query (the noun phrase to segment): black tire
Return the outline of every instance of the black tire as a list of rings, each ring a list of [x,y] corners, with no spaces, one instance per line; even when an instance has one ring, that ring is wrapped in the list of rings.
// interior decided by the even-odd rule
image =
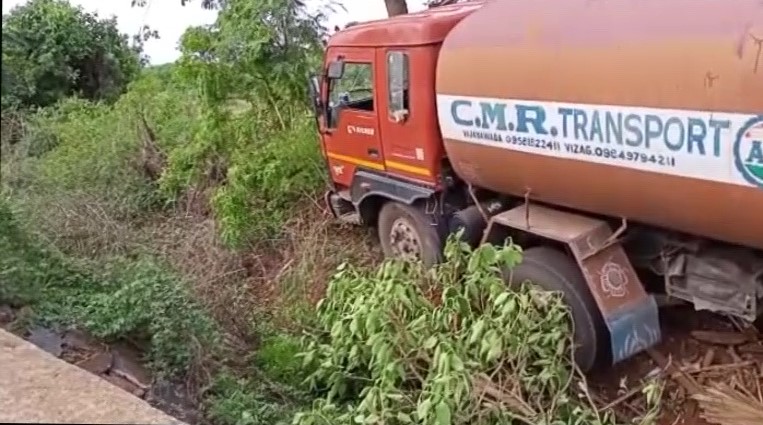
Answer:
[[[430,266],[442,261],[442,240],[437,226],[431,224],[432,220],[416,207],[393,201],[389,201],[382,206],[378,219],[378,231],[380,242],[386,258],[402,257],[399,246],[393,244],[392,237],[399,235],[398,226],[402,223],[415,233],[416,239],[415,245],[418,249],[418,253],[414,255],[426,266]]]
[[[555,249],[547,247],[536,247],[527,249],[524,253],[522,262],[512,270],[507,273],[507,282],[511,285],[516,285],[526,281],[530,281],[545,290],[562,292],[564,300],[570,308],[575,334],[573,338],[575,346],[574,361],[583,372],[589,372],[608,358],[609,336],[605,323],[596,303],[576,262],[569,256]]]

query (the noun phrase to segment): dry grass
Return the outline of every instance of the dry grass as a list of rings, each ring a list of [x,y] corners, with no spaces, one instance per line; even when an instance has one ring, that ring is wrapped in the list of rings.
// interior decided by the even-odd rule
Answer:
[[[760,394],[753,395],[743,386],[739,385],[733,386],[726,383],[715,383],[705,389],[703,393],[695,395],[693,398],[698,401],[702,411],[701,417],[710,423],[724,425],[742,425],[763,424],[763,400]]]
[[[56,246],[68,253],[79,257],[96,258],[106,255],[123,255],[141,244],[135,230],[140,224],[130,220],[129,215],[122,206],[115,202],[106,201],[90,193],[69,191],[65,193],[54,193],[38,194],[24,200],[24,208],[30,216],[28,222],[35,223],[40,234]]]
[[[177,215],[166,217],[144,233],[144,238],[150,245],[152,250],[164,258],[191,283],[196,294],[228,331],[244,341],[252,337],[252,321],[257,314],[265,313],[278,319],[281,324],[289,324],[292,307],[313,304],[322,297],[327,283],[336,266],[345,261],[369,264],[381,258],[379,249],[367,230],[357,227],[343,226],[335,221],[315,202],[308,201],[295,209],[296,214],[285,224],[281,237],[259,243],[237,252],[222,246],[217,236],[214,220],[200,215]]]
[[[253,321],[256,315],[265,314],[277,319],[283,326],[292,322],[293,309],[311,305],[321,298],[331,274],[341,262],[350,261],[356,264],[371,264],[381,258],[381,252],[370,231],[359,227],[343,225],[335,221],[316,200],[306,196],[305,201],[294,208],[294,215],[285,225],[279,236],[236,251],[226,248],[218,238],[219,230],[213,218],[198,209],[181,207],[173,211],[134,215],[130,214],[129,205],[121,205],[119,200],[107,200],[84,191],[60,193],[38,193],[23,200],[24,209],[43,237],[68,254],[97,261],[102,258],[148,254],[167,263],[184,277],[198,298],[239,344],[250,345],[253,334]]]

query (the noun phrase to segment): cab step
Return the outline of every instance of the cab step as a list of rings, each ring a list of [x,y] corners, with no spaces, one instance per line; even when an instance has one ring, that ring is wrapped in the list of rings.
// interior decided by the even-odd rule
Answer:
[[[326,203],[330,210],[333,216],[343,222],[353,224],[360,224],[360,216],[351,200],[349,190],[341,190],[343,191],[335,192],[331,191],[326,193],[325,197]]]
[[[360,214],[356,212],[352,212],[350,213],[346,213],[341,215],[337,217],[337,219],[344,223],[355,225],[360,225],[361,223]]]

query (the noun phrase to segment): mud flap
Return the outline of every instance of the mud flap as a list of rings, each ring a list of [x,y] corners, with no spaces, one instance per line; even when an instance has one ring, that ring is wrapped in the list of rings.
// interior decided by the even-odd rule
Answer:
[[[658,317],[658,308],[653,296],[647,296],[646,300],[632,306],[628,306],[605,317],[606,324],[611,336],[611,351],[614,364],[626,359],[660,342],[662,337]]]
[[[494,223],[564,243],[569,247],[581,270],[594,299],[603,317],[611,337],[611,351],[613,363],[617,363],[661,342],[661,334],[657,304],[652,296],[647,294],[630,262],[607,222],[597,219],[533,204],[526,204],[504,212],[491,218],[483,240],[488,237]]]
[[[610,245],[603,249],[596,251],[597,243],[605,243],[613,233],[605,222],[603,227],[584,236],[570,245],[596,302],[601,312],[611,336],[611,351],[613,363],[618,363],[660,342],[661,334],[657,304],[653,297],[646,293],[631,264],[620,245],[616,243]],[[572,249],[573,245],[586,250]]]

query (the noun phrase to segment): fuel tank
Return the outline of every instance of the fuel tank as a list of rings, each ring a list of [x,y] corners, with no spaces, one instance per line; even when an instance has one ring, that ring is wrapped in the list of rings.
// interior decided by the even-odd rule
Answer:
[[[439,123],[446,151],[457,174],[471,184],[500,192],[583,211],[612,216],[763,250],[763,3],[759,0],[532,0],[492,0],[457,24],[445,39],[438,60],[436,89]]]

